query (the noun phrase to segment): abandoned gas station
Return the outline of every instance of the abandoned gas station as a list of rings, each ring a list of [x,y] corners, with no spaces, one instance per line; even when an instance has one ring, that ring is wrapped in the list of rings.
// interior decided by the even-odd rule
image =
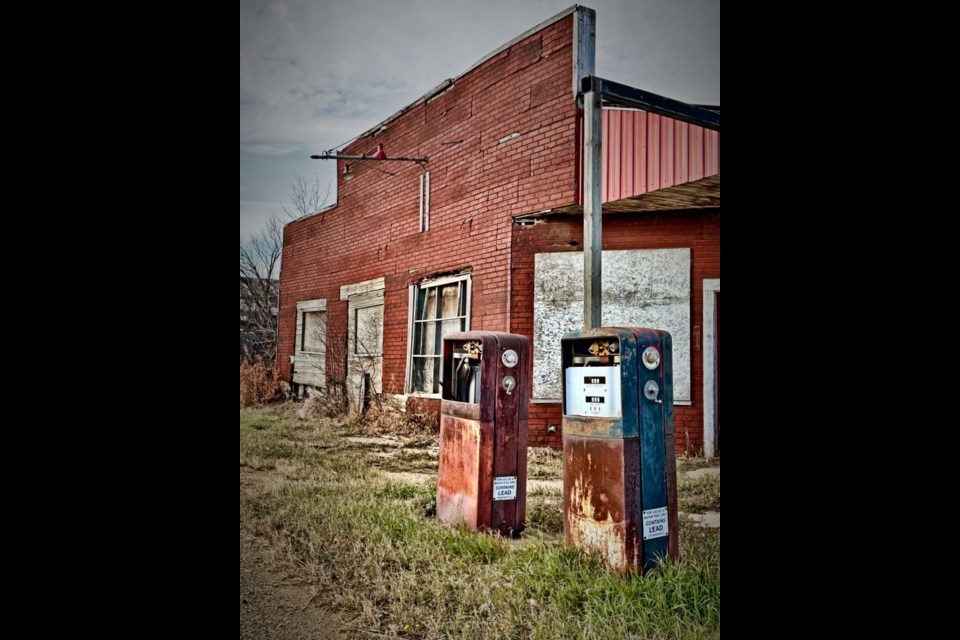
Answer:
[[[530,445],[562,446],[563,438],[563,336],[572,331],[601,327],[656,327],[672,337],[672,415],[676,452],[719,454],[719,340],[720,224],[719,108],[690,105],[595,76],[595,13],[577,5],[524,33],[331,154],[338,164],[337,205],[286,225],[280,283],[279,360],[284,378],[297,386],[321,390],[341,384],[356,408],[373,392],[394,395],[409,410],[439,412],[444,381],[444,337],[461,332],[502,332],[529,337],[532,346],[518,373]]]

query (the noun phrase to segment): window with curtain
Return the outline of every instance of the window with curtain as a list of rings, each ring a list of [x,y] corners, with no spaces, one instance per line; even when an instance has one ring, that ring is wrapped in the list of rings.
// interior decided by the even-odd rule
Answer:
[[[452,279],[447,279],[433,283],[428,281],[415,288],[412,319],[411,378],[411,391],[416,393],[439,394],[441,381],[442,338],[451,333],[469,330],[469,305],[470,279],[469,274]]]

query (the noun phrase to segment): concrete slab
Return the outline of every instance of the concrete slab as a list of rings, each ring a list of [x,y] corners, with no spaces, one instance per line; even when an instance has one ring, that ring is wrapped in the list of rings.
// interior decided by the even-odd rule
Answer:
[[[542,490],[548,492],[562,493],[563,485],[563,481],[560,479],[555,480],[537,479],[531,479],[527,478],[527,489],[528,493],[533,490]]]
[[[386,437],[359,437],[349,436],[344,438],[347,441],[360,444],[367,444],[384,446],[399,447],[403,445],[398,439]]]
[[[713,476],[720,477],[720,467],[708,467],[685,472],[686,476],[693,479],[709,476]]]
[[[683,514],[681,511],[681,515],[685,515],[695,522],[698,526],[708,528],[720,528],[720,513],[709,511],[704,514]]]

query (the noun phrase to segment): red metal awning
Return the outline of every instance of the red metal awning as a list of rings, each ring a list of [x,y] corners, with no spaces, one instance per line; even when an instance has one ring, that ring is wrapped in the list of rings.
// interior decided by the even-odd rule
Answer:
[[[630,211],[674,209],[719,206],[720,149],[719,132],[664,116],[637,110],[604,109],[602,115],[602,181],[601,188],[604,211]],[[578,184],[577,202],[582,204],[582,195]],[[582,144],[578,142],[578,159],[582,153]]]

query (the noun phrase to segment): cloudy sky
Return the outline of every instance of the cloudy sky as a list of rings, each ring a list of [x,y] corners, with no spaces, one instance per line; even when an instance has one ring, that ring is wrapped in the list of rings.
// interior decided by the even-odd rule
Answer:
[[[461,74],[486,54],[573,4],[568,0],[240,0],[240,235],[243,240],[288,199],[290,176],[297,172],[308,178],[318,175],[324,189],[331,184],[330,204],[335,198],[334,162],[309,160],[308,156],[341,145],[411,103],[444,80]],[[720,105],[720,0],[590,0],[584,5],[597,10],[596,75],[691,103]]]

